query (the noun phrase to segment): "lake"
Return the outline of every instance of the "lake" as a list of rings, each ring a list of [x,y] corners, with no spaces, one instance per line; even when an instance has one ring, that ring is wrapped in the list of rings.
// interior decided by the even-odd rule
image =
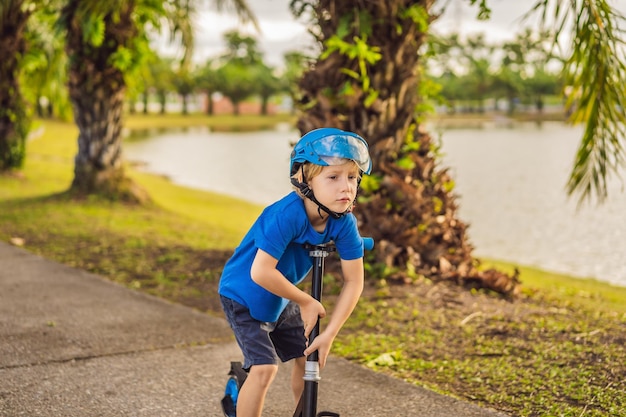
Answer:
[[[626,194],[619,180],[611,181],[608,201],[601,205],[587,204],[578,208],[576,199],[566,197],[565,186],[583,128],[556,123],[501,125],[493,123],[481,128],[440,130],[431,126],[431,133],[442,140],[442,167],[448,167],[456,183],[460,218],[469,224],[469,234],[476,255],[513,262],[580,277],[592,277],[626,287],[626,226],[624,220],[626,209]],[[273,202],[291,190],[288,177],[290,144],[299,138],[298,132],[284,126],[272,131],[236,133],[213,132],[200,128],[156,134],[147,139],[124,143],[126,159],[144,163],[146,171],[166,175],[174,182],[185,186],[227,194],[262,204]]]

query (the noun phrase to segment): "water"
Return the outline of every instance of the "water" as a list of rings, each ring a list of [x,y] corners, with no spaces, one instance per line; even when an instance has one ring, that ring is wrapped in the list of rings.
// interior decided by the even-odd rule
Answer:
[[[626,266],[624,254],[626,247],[626,227],[623,214],[626,210],[626,195],[619,180],[610,181],[609,200],[602,205],[592,204],[578,206],[576,197],[568,199],[565,188],[582,132],[582,128],[573,128],[556,122],[539,125],[525,124],[512,129],[504,127],[474,130],[450,130],[445,132],[443,138],[444,165],[451,167],[451,172],[456,180],[459,197],[459,217],[470,223],[469,234],[476,248],[476,255],[505,260],[582,277],[591,277],[626,286]]]
[[[182,132],[176,131],[154,135],[150,138],[123,144],[126,159],[144,163],[147,171],[165,175],[175,183],[199,189],[230,195],[261,204],[267,204],[283,196],[291,190],[289,179],[289,157],[291,150],[291,143],[299,139],[298,131],[285,129],[241,133],[219,132],[211,132],[205,128],[191,128]]]
[[[469,234],[476,255],[504,260],[581,277],[592,277],[626,287],[626,228],[623,215],[626,210],[626,195],[619,180],[611,181],[608,201],[602,205],[587,205],[577,208],[577,200],[566,197],[565,186],[583,129],[557,123],[531,124],[517,124],[514,128],[493,126],[481,129],[456,129],[443,132],[442,149],[443,166],[449,167],[457,186],[455,190],[459,197],[459,217],[470,225]],[[166,175],[175,183],[201,189],[219,192],[262,204],[271,203],[291,190],[288,178],[290,143],[299,139],[298,131],[281,128],[275,131],[236,133],[210,132],[205,129],[191,129],[185,132],[159,134],[149,139],[125,144],[126,159],[145,162],[147,171]],[[436,135],[438,131],[432,127],[431,132]]]

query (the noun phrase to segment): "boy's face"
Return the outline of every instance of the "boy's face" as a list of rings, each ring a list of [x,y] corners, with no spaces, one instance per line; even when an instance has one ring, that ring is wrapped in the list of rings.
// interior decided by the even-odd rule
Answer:
[[[357,166],[349,160],[340,165],[326,166],[322,168],[321,172],[309,181],[309,185],[318,201],[333,211],[338,213],[342,213],[349,209],[356,196],[359,174]]]

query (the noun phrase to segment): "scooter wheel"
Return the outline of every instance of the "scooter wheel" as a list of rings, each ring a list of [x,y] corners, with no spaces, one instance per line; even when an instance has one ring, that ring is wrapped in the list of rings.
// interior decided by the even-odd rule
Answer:
[[[224,413],[226,417],[236,417],[236,407],[239,391],[239,384],[235,376],[231,376],[228,380],[226,384],[225,390],[225,394],[222,400],[222,406]]]
[[[224,396],[221,401],[222,407],[225,417],[236,417],[236,408],[239,392],[241,387],[245,381],[247,374],[242,368],[240,362],[231,362],[231,369],[229,373],[229,378],[227,381],[225,388]]]
[[[236,404],[239,392],[240,385],[236,377],[234,376],[233,376],[228,379],[225,389],[225,395],[230,397],[234,400],[232,401]]]

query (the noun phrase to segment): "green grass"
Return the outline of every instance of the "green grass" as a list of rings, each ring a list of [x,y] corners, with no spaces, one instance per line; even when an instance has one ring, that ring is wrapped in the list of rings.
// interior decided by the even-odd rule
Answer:
[[[271,129],[280,123],[288,123],[293,124],[294,120],[294,116],[287,114],[278,114],[269,116],[255,115],[236,116],[232,115],[209,116],[199,113],[192,113],[187,115],[177,114],[147,114],[149,115],[138,114],[127,117],[125,124],[126,128],[132,131],[150,131],[162,129],[181,128],[193,126],[205,126],[217,131],[251,131],[267,129]]]
[[[518,268],[523,278],[524,285],[522,290],[529,296],[536,295],[544,297],[549,300],[555,302],[570,300],[578,307],[594,311],[610,312],[621,317],[626,320],[626,287],[616,286],[601,282],[593,278],[578,278],[574,280],[569,276],[557,273],[544,271],[536,268],[524,266],[517,266],[510,263],[494,260],[482,260],[485,267],[490,266],[508,272],[513,272],[514,268]]]
[[[334,344],[334,353],[374,369],[451,396],[503,411],[515,416],[626,416],[626,289],[590,279],[580,279],[485,259],[482,264],[508,270],[519,267],[523,284],[520,297],[513,301],[479,291],[471,291],[442,282],[420,281],[411,286],[382,286],[375,276],[370,276],[370,283],[359,305]],[[0,240],[24,239],[24,248],[48,258],[100,274],[124,285],[213,314],[222,316],[215,292],[222,265],[263,207],[221,195],[177,186],[158,176],[145,174],[128,167],[128,174],[149,192],[154,203],[140,207],[95,199],[74,202],[64,194],[72,180],[77,131],[71,124],[38,120],[41,132],[29,141],[26,164],[21,172],[0,176]],[[235,121],[241,129],[263,128],[291,119],[280,117],[213,118],[202,115],[157,117],[152,116],[129,116],[127,126],[141,130],[204,125],[223,130]],[[334,277],[327,277],[325,301],[331,310],[337,287]]]

